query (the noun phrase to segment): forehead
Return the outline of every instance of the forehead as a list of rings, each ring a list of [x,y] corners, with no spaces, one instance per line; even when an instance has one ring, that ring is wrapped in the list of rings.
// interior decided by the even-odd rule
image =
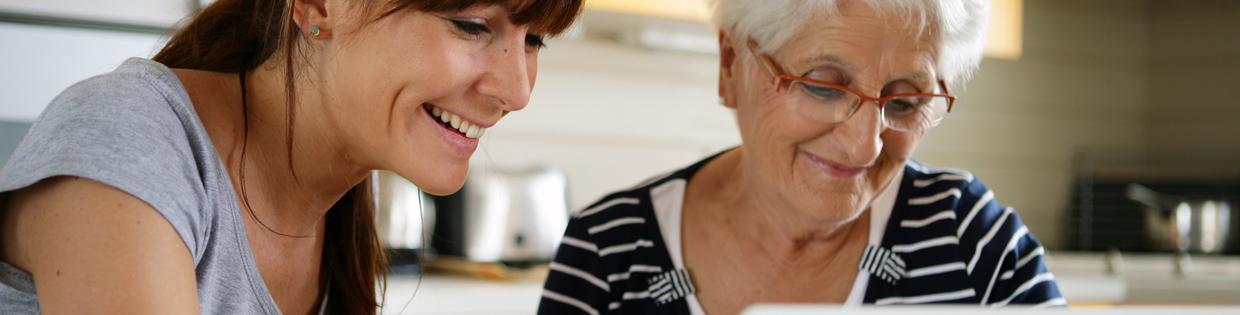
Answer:
[[[934,35],[930,32],[933,28],[923,24],[919,17],[906,12],[877,10],[860,1],[842,1],[836,12],[817,12],[803,23],[789,41],[775,53],[778,59],[786,61],[789,70],[802,71],[825,65],[850,68],[841,70],[858,75],[873,75],[882,76],[901,75],[913,72],[933,72],[936,54]]]

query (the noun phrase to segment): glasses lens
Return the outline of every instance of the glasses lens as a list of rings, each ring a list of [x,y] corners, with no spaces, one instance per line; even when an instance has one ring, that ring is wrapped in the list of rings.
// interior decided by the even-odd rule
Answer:
[[[891,128],[902,131],[922,131],[937,126],[946,115],[949,101],[947,97],[939,96],[910,96],[906,97],[895,97],[883,104],[883,113]]]
[[[796,91],[791,91],[793,103],[799,113],[813,120],[825,123],[837,123],[848,119],[857,108],[861,97],[853,93],[833,87],[798,81],[791,87]]]

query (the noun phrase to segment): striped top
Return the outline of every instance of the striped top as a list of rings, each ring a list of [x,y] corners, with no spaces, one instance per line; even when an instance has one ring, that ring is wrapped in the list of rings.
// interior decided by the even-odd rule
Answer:
[[[858,263],[861,270],[849,299],[851,303],[886,305],[942,303],[975,304],[995,307],[1013,304],[1026,304],[1038,307],[1067,305],[1044,261],[1045,250],[1012,209],[995,201],[994,194],[967,171],[932,168],[910,161],[896,179],[900,184],[879,195],[871,209],[871,241]],[[684,269],[680,240],[680,209],[688,179],[714,157],[627,190],[613,193],[573,216],[550,268],[538,314],[701,314],[689,273]]]

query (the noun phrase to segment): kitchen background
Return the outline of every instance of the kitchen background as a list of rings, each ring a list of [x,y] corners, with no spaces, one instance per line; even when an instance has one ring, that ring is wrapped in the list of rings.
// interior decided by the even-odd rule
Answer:
[[[1052,265],[1069,300],[1082,305],[1137,304],[1240,303],[1240,265],[1233,224],[1230,245],[1180,256],[1153,241],[1145,228],[1155,219],[1123,193],[1130,182],[1179,197],[1240,201],[1240,90],[1233,85],[1240,72],[1240,0],[996,0],[991,46],[976,78],[962,91],[954,112],[922,142],[916,157],[929,164],[970,170],[996,191],[997,199],[1017,209],[1028,226],[1051,250]],[[567,179],[567,209],[578,210],[609,192],[690,163],[739,143],[731,113],[716,103],[717,62],[711,28],[701,21],[701,0],[587,0],[590,9],[570,34],[551,41],[541,55],[539,77],[531,105],[489,131],[473,161],[477,179],[529,169],[555,170]],[[139,0],[0,0],[0,164],[45,105],[60,91],[78,80],[111,70],[128,56],[150,56],[157,50],[169,28],[196,6],[193,1]],[[537,280],[484,281],[428,274],[409,310],[416,312],[485,313],[492,309],[526,314],[538,300]],[[393,283],[393,300],[407,300],[417,276],[399,275]],[[469,305],[466,301],[488,294],[498,296],[495,305]]]

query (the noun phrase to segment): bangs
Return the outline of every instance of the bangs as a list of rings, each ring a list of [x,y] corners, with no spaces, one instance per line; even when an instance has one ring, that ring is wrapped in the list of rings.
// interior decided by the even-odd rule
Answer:
[[[559,34],[572,25],[582,9],[583,0],[526,0],[520,8],[514,11],[510,18],[517,25],[527,25],[537,33],[551,35]],[[515,0],[510,2],[520,2]]]
[[[515,24],[529,26],[532,33],[547,35],[558,35],[571,25],[582,10],[584,0],[398,0],[392,2],[393,8],[387,11],[384,15],[408,8],[430,12],[448,12],[464,10],[477,5],[498,5],[508,8],[511,13],[509,19]]]

